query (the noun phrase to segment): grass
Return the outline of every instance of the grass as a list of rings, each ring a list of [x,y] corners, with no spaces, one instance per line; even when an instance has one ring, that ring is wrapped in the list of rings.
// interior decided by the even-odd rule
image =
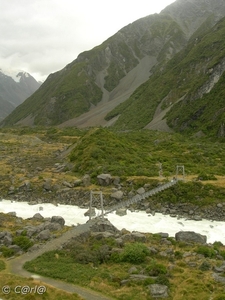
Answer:
[[[75,254],[74,249],[78,244],[72,242],[60,251],[52,251],[44,254],[33,261],[26,263],[25,268],[30,271],[33,272],[85,286],[106,294],[120,300],[129,299],[140,300],[153,299],[149,296],[148,285],[154,283],[166,284],[169,288],[169,295],[168,299],[175,300],[208,299],[209,295],[213,295],[215,299],[224,293],[224,287],[221,283],[216,283],[212,277],[212,267],[223,263],[214,255],[208,255],[212,248],[205,246],[198,246],[174,241],[169,247],[171,249],[171,255],[164,257],[159,254],[148,254],[145,259],[135,263],[126,261],[117,262],[109,258],[105,262],[94,264],[90,261],[89,263],[76,263],[76,257],[79,253]],[[151,246],[160,251],[164,251],[168,250],[168,246],[163,245],[160,238],[155,235],[147,234],[146,243],[137,243],[136,246],[141,245],[141,248]],[[142,281],[132,281],[127,284],[121,285],[120,282],[129,278],[130,274],[130,269],[135,266],[136,269],[135,274],[143,274],[153,277]],[[99,245],[99,241],[92,237],[86,238],[82,243],[83,251],[91,252],[90,243]],[[133,249],[134,244],[127,242],[121,250],[127,257],[128,249]],[[219,254],[224,251],[224,246],[220,244],[215,246]],[[191,253],[189,258],[184,259],[183,254],[188,252]],[[189,267],[188,262],[195,262],[197,267]],[[206,254],[203,258],[195,254],[197,253]],[[104,238],[100,243],[105,244]],[[209,267],[203,269],[203,265]],[[172,255],[179,252],[179,254]]]
[[[40,300],[38,299],[47,300],[62,300],[66,299],[71,300],[80,300],[84,299],[78,296],[78,295],[65,292],[54,288],[48,285],[44,284],[43,284],[39,281],[31,279],[27,279],[5,273],[0,273],[0,286],[1,284],[0,296],[2,299],[9,300],[14,300],[14,299],[18,300],[22,299],[31,300]],[[37,290],[40,286],[44,286],[46,288],[46,292],[42,294],[38,294],[38,292],[31,292],[27,294],[23,294],[21,291],[20,287],[25,287],[23,286],[28,286],[33,291],[37,291]],[[11,290],[11,292],[7,295],[2,292],[2,287],[4,287],[5,286],[9,286]]]
[[[7,265],[7,261],[4,259],[0,259],[0,285],[1,287],[0,292],[0,296],[3,299],[14,300],[14,299],[18,300],[23,299],[36,300],[40,299],[53,300],[62,300],[66,299],[71,300],[81,300],[84,299],[75,294],[68,293],[54,288],[45,284],[42,284],[40,281],[33,279],[22,278],[18,276],[10,274],[9,273]],[[20,287],[23,287],[26,286],[34,290],[27,294],[21,293]],[[43,294],[39,293],[37,288],[42,287],[40,286],[44,286],[47,290]],[[3,292],[3,286],[7,286],[10,288],[11,292],[7,294]]]

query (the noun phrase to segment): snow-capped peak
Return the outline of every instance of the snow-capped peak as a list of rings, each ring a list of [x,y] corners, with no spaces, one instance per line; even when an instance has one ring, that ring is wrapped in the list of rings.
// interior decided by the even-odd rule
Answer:
[[[24,70],[20,70],[4,69],[0,68],[0,72],[5,75],[10,77],[16,82],[20,82],[21,77],[24,76],[28,78],[29,77],[30,77],[29,73],[22,71]]]

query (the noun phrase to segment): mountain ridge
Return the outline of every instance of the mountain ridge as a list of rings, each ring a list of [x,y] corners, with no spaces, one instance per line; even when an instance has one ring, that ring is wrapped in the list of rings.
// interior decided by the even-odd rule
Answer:
[[[161,72],[176,54],[186,47],[193,40],[214,26],[225,14],[225,3],[221,0],[217,0],[212,3],[207,0],[190,0],[186,1],[178,0],[166,8],[159,14],[151,15],[138,20],[124,27],[100,45],[88,51],[82,53],[62,70],[50,75],[42,87],[13,112],[9,117],[4,120],[3,125],[17,124],[32,125],[50,125],[83,127],[94,126],[111,126],[115,123],[117,128],[130,128],[121,124],[126,117],[120,117],[121,111],[125,111],[130,107],[126,103],[132,102],[131,97],[138,97],[138,91],[141,84],[146,90],[149,80],[156,74]],[[156,108],[166,95],[152,104],[149,100],[144,105],[150,105]],[[154,111],[148,117],[149,121],[143,124],[143,129],[152,119]],[[168,93],[173,89],[168,87]],[[135,115],[130,118],[137,119]],[[140,118],[146,117],[140,114]]]
[[[33,76],[28,73],[21,70],[8,70],[0,68],[0,120],[2,120],[8,115],[19,105],[26,99],[30,96],[40,87],[41,83],[37,82]]]

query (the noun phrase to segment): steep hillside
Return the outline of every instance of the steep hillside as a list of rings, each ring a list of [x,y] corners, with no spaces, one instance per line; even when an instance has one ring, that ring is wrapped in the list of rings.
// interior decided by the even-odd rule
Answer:
[[[213,29],[200,36],[197,31],[186,47],[172,59],[168,63],[165,67],[155,73],[150,80],[138,88],[128,100],[108,114],[107,119],[120,115],[120,117],[115,125],[116,128],[129,129],[137,129],[145,127],[151,129],[153,124],[152,120],[154,116],[156,109],[160,107],[159,113],[166,112],[169,126],[178,131],[184,131],[192,133],[196,133],[201,130],[207,134],[224,136],[224,128],[223,121],[224,105],[223,101],[224,89],[224,81],[225,59],[225,46],[223,37],[225,33],[225,18],[217,23]]]
[[[4,125],[19,124],[59,125],[59,124],[83,127],[98,125],[107,125],[107,121],[104,119],[107,113],[130,97],[137,87],[144,83],[156,72],[157,68],[164,68],[166,63],[177,53],[186,46],[190,38],[197,29],[203,32],[214,25],[219,19],[225,15],[225,3],[221,0],[210,2],[206,0],[178,0],[160,13],[143,18],[125,27],[100,45],[91,50],[80,54],[74,61],[58,72],[50,75],[43,86],[12,113],[9,117],[4,120]],[[106,118],[110,119],[109,126],[115,122],[111,117],[114,113]]]
[[[40,87],[40,83],[39,83],[28,73],[20,71],[21,72],[8,72],[4,70],[0,69],[0,120],[2,120],[8,115],[19,105],[26,99],[30,96]]]

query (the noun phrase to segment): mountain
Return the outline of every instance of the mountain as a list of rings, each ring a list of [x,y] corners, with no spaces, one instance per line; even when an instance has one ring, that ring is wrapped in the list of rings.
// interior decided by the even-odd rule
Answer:
[[[211,117],[218,121],[217,114],[222,119],[220,112],[223,111],[221,94],[223,93],[224,51],[223,35],[224,31],[225,2],[221,0],[178,0],[166,8],[159,14],[154,14],[138,20],[126,26],[100,45],[89,51],[83,52],[72,62],[60,71],[50,75],[44,83],[36,92],[13,111],[4,121],[2,125],[22,124],[31,125],[52,125],[86,127],[99,125],[106,126],[113,126],[117,129],[127,130],[144,128],[197,133],[200,131],[223,135],[223,122],[212,126],[208,126]],[[216,94],[216,106],[210,93]]]
[[[31,95],[40,87],[40,83],[37,82],[29,73],[21,71],[14,71],[4,70],[0,68],[0,120],[2,120],[8,115],[19,105],[26,99]]]

